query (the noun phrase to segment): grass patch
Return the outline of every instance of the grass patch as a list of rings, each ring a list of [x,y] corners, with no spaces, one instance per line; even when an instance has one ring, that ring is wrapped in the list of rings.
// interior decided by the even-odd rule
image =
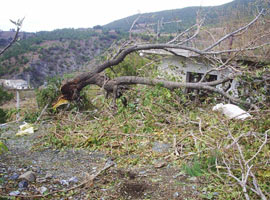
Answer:
[[[234,180],[228,176],[223,159],[227,160],[232,167],[232,171],[236,177],[241,177],[241,168],[238,162],[240,155],[232,140],[229,136],[229,132],[235,138],[239,139],[243,154],[246,160],[250,159],[258,150],[264,138],[264,133],[270,128],[268,112],[253,113],[253,118],[245,121],[229,120],[219,113],[211,112],[214,104],[202,103],[197,105],[189,104],[188,100],[183,101],[181,95],[162,88],[155,88],[150,90],[146,87],[138,86],[124,95],[128,98],[128,106],[124,108],[119,99],[117,103],[118,110],[112,109],[112,101],[104,99],[102,91],[90,88],[84,93],[91,103],[91,110],[78,112],[75,110],[58,112],[51,121],[52,126],[45,137],[46,145],[51,145],[57,148],[84,148],[94,151],[101,151],[114,158],[119,167],[127,168],[153,165],[156,160],[165,159],[175,168],[182,169],[187,176],[194,176],[209,183],[212,187],[204,188],[208,194],[201,198],[214,199],[217,191],[219,199],[243,198],[242,190],[237,184],[233,187],[229,186]],[[251,162],[260,187],[265,193],[269,193],[269,178],[267,174],[270,170],[267,159],[269,159],[269,144],[268,142]],[[152,149],[155,142],[169,144],[171,148],[164,152],[157,152]],[[257,198],[256,194],[250,192],[251,197]]]

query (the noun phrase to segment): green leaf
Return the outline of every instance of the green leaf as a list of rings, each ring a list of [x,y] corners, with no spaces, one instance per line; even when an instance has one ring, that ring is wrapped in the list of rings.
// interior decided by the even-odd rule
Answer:
[[[1,154],[6,151],[8,151],[8,149],[6,145],[1,141],[0,142],[0,154]]]

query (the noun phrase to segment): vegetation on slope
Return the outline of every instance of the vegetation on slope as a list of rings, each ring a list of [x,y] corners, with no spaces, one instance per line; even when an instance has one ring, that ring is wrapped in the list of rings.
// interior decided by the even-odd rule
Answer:
[[[153,24],[151,28],[156,29],[158,21],[163,20],[164,26],[160,31],[167,33],[174,33],[180,31],[182,31],[196,23],[196,18],[199,11],[201,16],[202,15],[206,17],[205,25],[212,26],[219,25],[229,20],[236,19],[247,19],[253,16],[253,12],[249,7],[256,5],[256,0],[235,0],[235,1],[220,6],[208,7],[190,7],[179,9],[170,10],[150,13],[141,14],[141,16],[137,22],[137,24],[144,24],[148,25]],[[137,14],[123,19],[117,20],[106,25],[103,27],[105,28],[118,30],[129,31],[132,24],[139,15]],[[166,24],[166,22],[172,22],[175,21],[175,22]],[[180,24],[176,21],[181,20]]]
[[[0,59],[0,76],[21,78],[26,79],[26,75],[29,74],[33,80],[34,85],[38,85],[44,81],[47,76],[55,76],[56,74],[61,75],[66,72],[70,72],[80,68],[88,63],[89,61],[103,52],[116,40],[124,36],[120,33],[110,33],[106,30],[99,34],[92,29],[63,29],[50,32],[37,32],[34,36],[21,40],[6,52]]]

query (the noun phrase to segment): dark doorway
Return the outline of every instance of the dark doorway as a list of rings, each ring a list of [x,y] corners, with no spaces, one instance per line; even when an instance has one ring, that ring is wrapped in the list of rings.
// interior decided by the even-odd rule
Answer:
[[[199,82],[203,76],[205,74],[201,73],[191,72],[187,72],[186,77],[186,82],[193,83]],[[207,82],[216,81],[217,79],[217,75],[214,75],[208,74],[205,78],[203,82]],[[199,90],[193,89],[187,89],[186,91],[187,93],[191,93],[195,92],[195,94],[199,94],[200,93]]]

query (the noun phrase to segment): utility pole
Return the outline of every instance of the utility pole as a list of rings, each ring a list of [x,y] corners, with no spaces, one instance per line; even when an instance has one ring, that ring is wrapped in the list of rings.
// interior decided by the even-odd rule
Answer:
[[[20,116],[19,110],[20,108],[20,97],[19,90],[16,90],[16,97],[17,101],[16,108],[17,108],[16,121],[18,121]]]

